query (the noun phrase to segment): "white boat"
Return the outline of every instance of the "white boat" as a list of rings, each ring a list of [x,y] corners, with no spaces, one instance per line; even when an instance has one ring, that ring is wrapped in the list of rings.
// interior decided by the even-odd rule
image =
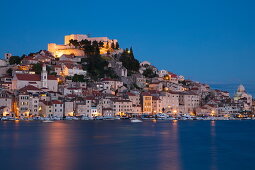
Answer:
[[[136,119],[131,119],[131,122],[134,123],[138,123],[142,122],[142,120]]]
[[[55,121],[50,120],[45,120],[41,122],[46,123],[51,123]]]
[[[116,120],[120,120],[121,118],[117,116],[113,118]]]
[[[156,119],[159,120],[166,120],[170,117],[166,114],[164,113],[158,113],[160,114],[156,114]]]

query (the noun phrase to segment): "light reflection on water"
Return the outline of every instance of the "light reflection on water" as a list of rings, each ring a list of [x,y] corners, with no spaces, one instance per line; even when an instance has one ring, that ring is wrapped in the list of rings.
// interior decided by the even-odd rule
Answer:
[[[71,150],[72,144],[73,146],[72,140],[74,140],[70,134],[74,133],[72,128],[68,128],[68,124],[66,124],[62,122],[54,122],[56,123],[52,123],[45,125],[47,126],[43,126],[43,131],[42,136],[40,157],[38,162],[38,168],[48,170],[56,170],[71,169],[74,167],[76,158],[75,159],[76,153]]]
[[[1,164],[1,169],[19,169],[23,170],[32,169],[50,170],[81,169],[157,169],[186,170],[209,169],[213,170],[220,169],[255,169],[255,165],[244,163],[248,161],[252,162],[255,145],[255,139],[254,135],[255,127],[255,121],[158,121],[154,122],[150,121],[145,121],[142,123],[134,124],[129,121],[58,121],[53,123],[29,122],[0,122],[0,159],[3,164]],[[240,143],[245,143],[245,145],[240,145]]]

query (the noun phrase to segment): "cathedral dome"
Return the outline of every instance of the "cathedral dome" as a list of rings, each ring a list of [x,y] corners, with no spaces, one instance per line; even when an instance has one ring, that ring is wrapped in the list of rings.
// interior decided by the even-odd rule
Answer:
[[[245,89],[243,85],[239,85],[237,92],[245,92]]]

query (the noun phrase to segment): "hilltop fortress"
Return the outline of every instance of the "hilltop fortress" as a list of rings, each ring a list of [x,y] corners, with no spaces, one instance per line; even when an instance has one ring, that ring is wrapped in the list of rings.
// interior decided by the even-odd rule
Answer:
[[[84,34],[72,34],[70,35],[66,35],[64,38],[64,45],[59,45],[55,43],[49,43],[48,46],[48,51],[49,51],[57,58],[61,57],[64,54],[68,55],[72,54],[76,56],[83,56],[85,55],[83,50],[76,48],[72,45],[70,44],[70,40],[75,40],[79,41],[86,40],[93,42],[94,41],[100,42],[100,41],[104,43],[104,47],[102,48],[100,48],[100,54],[106,54],[109,49],[109,48],[113,42],[116,46],[117,40],[115,39],[110,39],[107,37],[89,37],[88,35]]]

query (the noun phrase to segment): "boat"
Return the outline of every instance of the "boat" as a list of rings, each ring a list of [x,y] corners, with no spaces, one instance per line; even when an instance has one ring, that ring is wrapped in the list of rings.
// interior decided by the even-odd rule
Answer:
[[[94,120],[104,120],[104,117],[102,116],[98,116],[94,117]]]
[[[119,120],[122,119],[118,116],[114,117],[115,120]]]
[[[55,121],[50,120],[45,120],[41,122],[46,123],[51,123]]]
[[[104,116],[103,119],[104,120],[115,120],[115,117],[108,116]]]
[[[157,120],[170,120],[169,117],[170,119],[169,115],[168,115],[164,113],[158,113],[160,114],[156,114],[155,116]]]
[[[131,119],[130,119],[132,123],[139,123],[144,121],[137,119],[133,118]]]
[[[156,118],[152,115],[143,115],[142,114],[141,119],[146,120],[152,120]]]
[[[4,121],[11,121],[18,120],[18,118],[6,116],[7,117],[2,117],[1,120]]]

